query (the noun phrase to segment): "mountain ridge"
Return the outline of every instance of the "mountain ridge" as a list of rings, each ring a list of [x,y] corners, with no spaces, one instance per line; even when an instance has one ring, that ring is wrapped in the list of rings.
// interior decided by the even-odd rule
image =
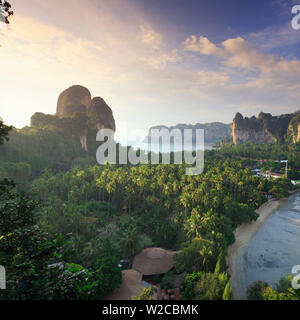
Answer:
[[[166,129],[171,130],[175,129],[179,129],[182,133],[184,129],[193,129],[191,130],[200,129],[204,129],[204,131],[205,141],[209,143],[215,143],[221,140],[228,138],[230,138],[231,132],[231,124],[225,124],[221,122],[201,123],[197,123],[193,125],[191,124],[184,124],[180,123],[173,126],[158,125],[150,127],[148,134],[150,137],[150,131],[153,129],[159,129],[157,130]],[[191,143],[194,141],[195,137],[195,131],[193,131],[193,141],[189,142]]]

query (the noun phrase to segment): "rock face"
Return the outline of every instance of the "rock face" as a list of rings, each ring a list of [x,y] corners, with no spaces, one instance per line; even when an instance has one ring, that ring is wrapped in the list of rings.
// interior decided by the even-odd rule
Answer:
[[[90,151],[88,147],[95,148],[96,138],[96,132],[103,128],[108,128],[114,131],[116,130],[115,122],[112,111],[102,98],[98,97],[92,99],[90,91],[85,87],[78,85],[74,85],[63,91],[59,96],[57,103],[57,110],[56,115],[48,115],[36,112],[31,118],[31,126],[40,128],[53,127],[60,131],[64,130],[64,134],[70,134],[75,138],[79,140],[83,149]]]
[[[290,136],[293,143],[300,142],[300,113],[298,113],[290,122],[288,127],[288,131],[289,135]]]
[[[204,138],[206,143],[214,143],[227,138],[230,138],[231,134],[231,125],[218,122],[215,122],[211,123],[206,123],[204,124],[198,123],[194,125],[180,124],[175,125],[177,126],[171,126],[169,127],[161,125],[155,126],[150,128],[149,131],[149,136],[150,134],[150,130],[153,129],[159,129],[157,130],[166,129],[171,130],[175,129],[179,129],[182,133],[183,134],[184,133],[184,129],[192,129],[193,131],[193,139],[190,143],[194,142],[195,136],[194,136],[196,128],[197,129],[204,129]]]
[[[89,118],[95,127],[99,130],[103,128],[107,128],[112,129],[114,132],[116,128],[115,126],[115,122],[112,111],[110,108],[101,97],[96,97],[92,99],[90,106],[88,110],[88,114]]]
[[[83,148],[88,152],[88,140],[89,130],[99,130],[103,128],[108,128],[114,131],[116,130],[115,122],[112,111],[102,98],[96,97],[92,99],[90,91],[85,87],[78,85],[74,85],[63,91],[59,96],[57,104],[57,116],[61,118],[77,118],[81,115],[82,120],[85,116],[87,120],[86,123],[82,128],[82,123],[78,127],[78,131],[80,142]]]
[[[298,128],[299,120],[300,119],[296,120],[297,114],[286,114],[278,116],[273,116],[269,113],[265,113],[261,112],[257,118],[254,116],[250,118],[244,117],[238,112],[233,120],[232,129],[232,137],[234,144],[238,144],[240,142],[248,142],[252,143],[269,144],[274,143],[283,139],[286,137],[291,137],[294,143],[299,140]]]
[[[61,118],[65,117],[69,117],[78,112],[86,112],[89,107],[91,103],[91,95],[88,89],[82,86],[78,85],[74,85],[63,91],[59,96],[57,104],[57,110],[56,114]]]
[[[78,113],[82,113],[87,115],[89,119],[89,124],[93,126],[93,128],[98,129],[105,128],[109,128],[115,131],[115,122],[112,111],[110,108],[101,97],[96,97],[92,99],[90,92],[87,88],[79,85],[74,85],[63,91],[59,96],[57,104],[57,116],[61,118],[69,118],[74,116]]]

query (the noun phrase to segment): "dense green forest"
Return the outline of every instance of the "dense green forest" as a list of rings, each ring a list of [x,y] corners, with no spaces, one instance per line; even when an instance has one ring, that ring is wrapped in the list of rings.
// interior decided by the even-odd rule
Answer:
[[[45,169],[50,167],[55,170],[60,171],[67,171],[75,161],[88,161],[88,155],[82,147],[80,143],[79,137],[82,130],[82,121],[85,125],[86,120],[81,114],[77,114],[70,119],[66,118],[61,119],[55,116],[47,115],[36,113],[31,119],[31,126],[20,129],[12,128],[9,135],[9,141],[1,146],[0,161],[0,176],[8,176],[14,179],[21,188],[27,188],[26,182],[33,179],[41,174]],[[95,154],[94,149],[90,154]]]
[[[223,141],[218,144],[219,148],[217,154],[227,157],[243,159],[247,159],[249,165],[255,165],[259,162],[256,160],[264,160],[263,168],[273,170],[281,171],[283,168],[281,164],[274,161],[284,160],[288,160],[289,165],[288,176],[290,179],[294,179],[296,180],[300,179],[300,142],[294,144],[286,142],[285,143],[265,144],[241,143],[236,145],[229,141]]]
[[[4,144],[0,148],[0,265],[5,265],[9,276],[6,291],[0,292],[2,299],[99,299],[107,297],[121,282],[120,260],[127,261],[127,267],[131,265],[133,257],[145,247],[158,246],[168,249],[181,250],[174,257],[175,269],[162,280],[167,286],[174,274],[185,274],[183,299],[231,299],[232,295],[225,261],[228,246],[234,242],[234,231],[239,224],[257,219],[255,211],[266,199],[261,190],[277,197],[286,197],[292,186],[288,179],[271,180],[261,179],[252,174],[248,161],[232,157],[233,147],[226,146],[218,151],[205,151],[205,169],[202,175],[189,176],[185,174],[186,165],[117,165],[108,164],[104,166],[96,165],[93,155],[84,151],[74,133],[61,125],[61,131],[55,129],[60,123],[47,127],[30,126],[21,130],[12,129],[9,142],[4,141],[10,129],[1,122],[1,140]],[[291,169],[298,171],[297,162],[291,162]],[[297,146],[289,152],[298,152]],[[70,134],[63,134],[66,129]],[[279,159],[282,154],[275,154]]]

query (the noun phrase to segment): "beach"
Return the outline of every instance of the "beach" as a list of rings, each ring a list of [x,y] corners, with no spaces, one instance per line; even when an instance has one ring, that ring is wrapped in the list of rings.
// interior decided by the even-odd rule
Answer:
[[[243,260],[244,251],[245,247],[251,239],[272,213],[278,209],[281,204],[288,199],[275,200],[271,199],[258,208],[256,211],[259,215],[256,221],[249,223],[245,223],[239,226],[234,232],[235,236],[235,243],[228,248],[227,263],[229,269],[230,277],[231,275],[230,281],[232,288],[233,295],[234,299],[239,300],[246,300],[246,289],[247,285],[246,280],[246,273],[245,266],[242,260]]]

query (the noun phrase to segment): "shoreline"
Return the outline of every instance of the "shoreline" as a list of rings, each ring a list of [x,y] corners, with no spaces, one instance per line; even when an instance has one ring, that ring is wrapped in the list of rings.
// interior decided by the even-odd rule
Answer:
[[[271,214],[277,210],[281,204],[288,200],[285,197],[284,199],[276,200],[273,199],[269,200],[260,206],[256,211],[259,215],[256,221],[252,221],[251,223],[245,223],[241,225],[236,229],[234,233],[235,237],[235,241],[228,249],[228,253],[226,259],[230,276],[230,282],[232,289],[234,300],[246,300],[246,288],[245,270],[243,270],[243,263],[242,263],[244,252],[245,247],[262,225],[264,224]]]

